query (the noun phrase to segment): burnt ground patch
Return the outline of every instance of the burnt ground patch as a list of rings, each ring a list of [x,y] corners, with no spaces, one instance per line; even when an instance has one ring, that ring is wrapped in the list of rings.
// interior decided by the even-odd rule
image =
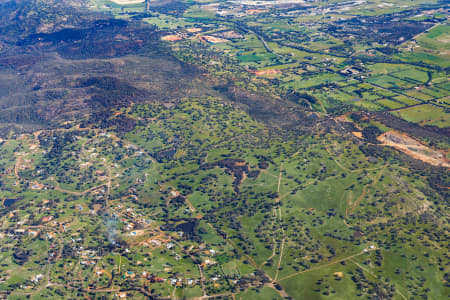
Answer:
[[[163,1],[158,1],[154,2],[150,1],[149,6],[150,11],[155,11],[159,13],[168,14],[176,16],[181,16],[191,5],[187,3],[181,1],[173,0],[161,0]]]
[[[0,40],[5,46],[0,54],[0,134],[6,135],[13,129],[17,132],[25,132],[57,126],[68,120],[97,123],[102,127],[114,126],[121,131],[127,131],[134,127],[134,121],[121,117],[111,118],[111,109],[128,105],[132,102],[153,101],[172,101],[194,91],[191,83],[199,74],[196,69],[175,59],[160,41],[155,27],[138,22],[112,19],[105,16],[87,11],[79,11],[68,6],[60,5],[49,0],[49,4],[32,1],[13,1],[0,4],[0,24]],[[38,28],[43,26],[38,22],[49,19],[54,22],[45,27],[45,31],[36,32]],[[24,18],[32,11],[39,11],[39,18]],[[200,87],[197,92],[202,93]]]
[[[14,45],[30,36],[42,33],[47,33],[56,32],[65,28],[73,28],[75,29],[84,28],[94,20],[101,18],[101,15],[93,12],[83,12],[75,6],[85,0],[48,0],[44,1],[30,0],[5,0],[0,2],[0,41],[6,42],[6,45]],[[6,51],[3,48],[0,57]]]
[[[101,19],[88,23],[82,28],[66,28],[53,32],[32,34],[18,41],[16,45],[20,47],[43,47],[47,50],[55,50],[63,57],[69,59],[108,58],[117,57],[135,53],[147,43],[158,38],[155,34],[157,28],[151,25],[142,27],[137,23],[130,23],[124,20],[110,19]]]
[[[182,237],[185,239],[197,240],[197,241],[201,240],[198,234],[198,227],[199,223],[198,219],[190,218],[181,218],[179,219],[169,219],[168,222],[163,225],[161,225],[161,229],[164,230],[178,232],[183,232],[184,236]]]
[[[210,95],[232,102],[248,111],[255,118],[270,124],[285,126],[292,126],[302,120],[302,125],[308,124],[304,108],[297,104],[274,99],[270,96],[250,92],[238,87],[232,82],[224,86],[213,88],[215,84],[195,66],[181,62],[173,56],[165,44],[160,42],[160,33],[152,26],[136,21],[115,20],[103,15],[69,9],[59,6],[36,7],[35,2],[31,1],[8,7],[0,6],[0,20],[9,20],[8,26],[0,27],[0,41],[7,41],[7,46],[0,56],[0,86],[6,86],[0,92],[0,135],[7,135],[13,127],[16,132],[27,132],[44,128],[51,128],[67,121],[95,124],[101,127],[115,127],[120,131],[128,131],[135,127],[135,121],[124,118],[113,117],[112,110],[135,103],[146,102],[174,103],[183,98]],[[54,23],[47,26],[45,32],[36,32],[36,28],[43,26],[34,19],[23,18],[31,11],[39,8],[40,19],[55,19]],[[159,7],[172,7],[169,2],[158,3]],[[65,16],[65,23],[58,17]]]
[[[120,105],[126,105],[135,99],[142,99],[147,95],[147,91],[136,88],[129,83],[117,78],[109,76],[103,76],[101,77],[91,77],[84,80],[80,83],[79,87],[83,88],[88,88],[89,94],[94,94],[90,99],[86,101],[92,108],[108,108]]]
[[[251,116],[260,121],[277,126],[281,126],[288,127],[293,126],[301,120],[305,126],[310,125],[304,108],[298,104],[287,101],[282,101],[276,100],[269,96],[258,93],[252,93],[236,86],[232,83],[227,84],[214,87],[217,91],[236,104],[248,112]]]

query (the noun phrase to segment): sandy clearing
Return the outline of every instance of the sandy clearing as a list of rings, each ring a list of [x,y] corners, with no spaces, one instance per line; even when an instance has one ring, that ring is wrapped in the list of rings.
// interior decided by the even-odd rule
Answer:
[[[179,41],[183,39],[178,35],[167,35],[161,38],[161,39],[165,41]]]
[[[362,138],[362,132],[358,131],[353,131],[352,134],[357,137],[360,138]]]
[[[250,9],[246,11],[246,13],[251,15],[256,14],[268,12],[268,10],[264,9]]]
[[[145,0],[110,0],[113,2],[119,5],[125,5],[132,4],[136,4],[145,2]]]
[[[229,41],[229,40],[212,36],[205,35],[205,36],[200,37],[200,39],[213,44],[220,43],[230,42]]]
[[[394,131],[389,131],[377,137],[377,141],[378,140],[384,144],[381,145],[389,146],[397,149],[414,158],[436,166],[440,166],[450,168],[450,161],[446,158],[446,153],[433,149],[422,144],[421,143],[405,134]]]
[[[280,70],[276,69],[271,69],[267,70],[260,70],[255,72],[255,75],[258,76],[264,76],[280,74],[281,72]]]
[[[336,117],[335,118],[336,121],[341,122],[351,122],[348,118],[348,114],[346,114]]]
[[[194,33],[201,32],[202,30],[202,28],[189,28],[185,30],[190,33]]]
[[[270,77],[272,77],[278,74],[280,74],[282,73],[281,70],[277,69],[269,69],[265,70],[249,70],[249,72],[259,77],[265,76]]]

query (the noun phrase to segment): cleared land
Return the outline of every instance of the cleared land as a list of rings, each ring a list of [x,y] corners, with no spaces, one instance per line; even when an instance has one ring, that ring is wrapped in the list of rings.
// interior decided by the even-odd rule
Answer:
[[[440,151],[432,149],[424,145],[410,137],[405,134],[400,133],[395,131],[389,131],[377,137],[378,140],[387,146],[393,147],[403,152],[412,157],[423,161],[436,166],[450,167],[450,161],[447,159],[446,154]]]
[[[115,3],[119,5],[125,5],[136,4],[145,2],[145,0],[110,0],[110,1]]]

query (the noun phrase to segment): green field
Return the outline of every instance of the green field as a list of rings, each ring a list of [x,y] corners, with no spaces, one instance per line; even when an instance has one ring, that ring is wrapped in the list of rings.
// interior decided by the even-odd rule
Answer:
[[[397,109],[405,106],[404,105],[404,104],[394,101],[388,99],[384,99],[382,100],[378,100],[377,103],[378,103],[389,109]]]
[[[444,109],[430,104],[426,104],[424,105],[416,106],[395,112],[396,115],[398,115],[406,120],[414,123],[434,125],[440,127],[450,127],[450,119],[448,113],[446,113]]]

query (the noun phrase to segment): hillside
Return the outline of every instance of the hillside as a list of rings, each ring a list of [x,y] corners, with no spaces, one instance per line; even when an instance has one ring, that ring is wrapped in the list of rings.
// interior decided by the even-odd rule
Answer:
[[[448,4],[437,1],[238,1],[152,1],[147,5],[140,1],[18,1],[0,0],[0,279],[0,297],[11,299],[114,299],[119,298],[142,299],[443,299],[449,294],[448,225],[449,198],[448,35]]]

